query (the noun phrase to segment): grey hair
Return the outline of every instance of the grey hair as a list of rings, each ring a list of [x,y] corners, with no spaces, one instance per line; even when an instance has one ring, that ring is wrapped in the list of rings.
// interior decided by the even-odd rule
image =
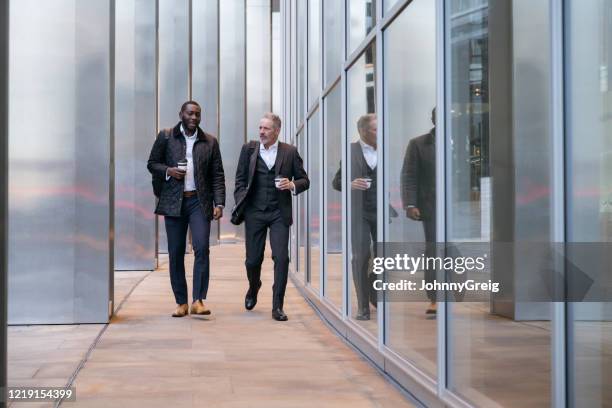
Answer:
[[[281,129],[282,123],[282,121],[280,117],[274,113],[270,112],[268,112],[263,115],[263,118],[271,120],[273,123],[275,128],[277,129]]]
[[[370,123],[374,120],[376,120],[376,114],[372,113],[368,114],[366,114],[360,117],[357,122],[357,126],[359,134],[362,135],[364,131],[368,130],[370,126]]]

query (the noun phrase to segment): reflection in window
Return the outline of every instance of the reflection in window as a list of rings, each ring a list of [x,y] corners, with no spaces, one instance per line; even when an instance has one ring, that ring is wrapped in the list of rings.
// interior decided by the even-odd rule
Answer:
[[[419,257],[425,242],[436,242],[436,168],[435,119],[432,115],[436,96],[436,48],[435,3],[428,0],[414,0],[385,32],[385,90],[386,124],[388,155],[385,159],[388,172],[387,185],[388,217],[385,223],[388,231],[385,241],[418,243],[419,252],[411,255]],[[436,308],[434,292],[420,293],[409,301],[386,303],[386,333],[387,345],[400,355],[413,363],[434,377],[436,373],[437,350],[437,325],[435,317]],[[414,277],[416,281],[434,281],[435,270],[417,271]],[[426,256],[435,256],[434,246],[428,245]],[[405,278],[401,275],[389,277],[394,280]]]
[[[479,242],[484,247],[478,252],[490,252],[491,266],[484,271],[465,273],[464,279],[501,281],[503,294],[491,294],[488,301],[455,301],[446,303],[449,322],[448,384],[451,390],[477,406],[510,406],[533,407],[550,406],[551,384],[551,358],[550,303],[518,301],[545,289],[540,281],[529,280],[546,267],[546,260],[533,256],[521,256],[523,244],[549,243],[551,239],[552,190],[551,185],[551,164],[550,97],[549,2],[465,0],[450,1],[449,29],[450,59],[448,68],[447,140],[446,147],[448,187],[446,209],[447,240],[453,242]],[[511,250],[506,243],[515,243]]]
[[[612,70],[612,0],[583,1],[569,0],[567,10],[570,19],[565,31],[569,49],[567,54],[568,68],[567,83],[568,163],[569,175],[567,192],[568,200],[567,238],[569,242],[593,243],[612,243],[612,82],[609,77]],[[570,345],[570,370],[572,374],[570,384],[570,403],[577,407],[612,407],[612,355],[609,351],[612,339],[612,302],[583,302],[570,305],[574,320],[568,322],[574,343]]]
[[[341,88],[338,83],[324,100],[325,112],[325,148],[324,153],[327,164],[325,170],[325,184],[326,228],[325,232],[326,240],[326,252],[327,256],[325,268],[325,275],[324,296],[340,309],[342,305],[342,242],[343,238],[342,229],[342,196],[340,191],[334,187],[334,178],[340,165],[342,155],[341,150]],[[342,175],[335,181],[338,186],[343,186]]]
[[[321,226],[321,218],[320,193],[321,181],[320,177],[321,169],[319,131],[319,111],[317,110],[309,120],[308,135],[309,148],[308,167],[308,172],[310,180],[310,186],[308,193],[310,198],[309,209],[309,239],[310,269],[310,285],[317,290],[320,286],[320,274]]]
[[[342,1],[334,0],[324,0],[323,14],[324,24],[324,44],[323,42],[325,71],[324,82],[325,87],[327,86],[341,74],[344,57],[342,50]]]
[[[304,118],[305,109],[306,85],[306,67],[305,54],[307,43],[307,7],[307,1],[297,1],[297,45],[296,51],[297,53],[297,99],[296,103],[297,115],[297,126],[301,123]]]
[[[361,42],[373,28],[376,23],[376,13],[375,8],[376,0],[349,0],[347,3],[349,14],[349,29],[348,54],[352,53],[360,44]]]
[[[308,59],[308,82],[309,86],[308,107],[309,110],[315,100],[319,97],[321,84],[320,83],[320,64],[319,60],[320,46],[320,29],[319,20],[320,0],[310,0],[308,3],[309,7],[308,11],[309,15],[309,28]]]
[[[347,103],[347,145],[349,161],[347,179],[350,190],[348,206],[350,239],[350,271],[352,283],[350,290],[351,316],[373,335],[377,334],[376,312],[377,302],[376,293],[372,287],[374,276],[371,270],[371,259],[375,255],[377,236],[377,146],[377,121],[375,101],[375,49],[373,43],[366,50],[359,60],[348,70]],[[339,168],[333,185],[337,189],[341,188],[341,171]]]
[[[308,257],[307,253],[308,243],[307,209],[308,191],[307,191],[297,196],[298,230],[297,244],[298,250],[297,256],[298,260],[298,274],[306,283],[307,279]],[[304,167],[308,168],[306,149],[306,142],[303,131],[298,134],[296,143],[298,152],[304,161]]]

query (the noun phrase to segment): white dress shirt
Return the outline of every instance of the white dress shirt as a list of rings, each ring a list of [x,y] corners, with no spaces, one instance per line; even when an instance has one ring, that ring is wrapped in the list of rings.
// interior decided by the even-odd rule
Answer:
[[[184,191],[195,191],[196,187],[194,178],[193,155],[193,148],[198,136],[197,129],[191,137],[186,134],[182,124],[181,124],[180,128],[181,132],[185,138],[186,142],[186,159],[188,163],[187,167],[187,171],[185,177],[184,187]]]
[[[367,144],[361,140],[359,140],[362,149],[363,155],[368,165],[372,170],[376,168],[377,164],[377,152],[375,148]]]
[[[269,170],[274,166],[277,157],[278,147],[279,142],[278,140],[266,150],[264,144],[260,143],[260,147],[259,152],[261,157],[266,164]]]
[[[184,180],[184,191],[195,191],[196,189],[195,181],[194,177],[193,156],[193,147],[197,139],[198,131],[197,133],[197,128],[195,132],[192,136],[187,136],[185,132],[182,123],[180,126],[180,130],[186,140],[186,159],[188,162],[187,171]],[[166,170],[166,182],[171,178]],[[215,207],[224,208],[224,206],[219,204]]]
[[[271,170],[275,163],[278,151],[278,147],[279,143],[278,138],[275,143],[267,149],[266,149],[262,143],[260,143],[260,148],[259,150],[260,156],[264,161],[269,170]],[[295,185],[293,185],[291,191],[295,196]]]

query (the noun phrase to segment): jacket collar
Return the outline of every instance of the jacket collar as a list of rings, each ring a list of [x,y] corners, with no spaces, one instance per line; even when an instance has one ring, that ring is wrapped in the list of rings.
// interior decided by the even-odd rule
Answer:
[[[286,151],[286,143],[278,141],[277,154],[274,167],[275,169],[276,176],[278,176],[284,160]],[[260,149],[260,142],[255,142],[253,150],[250,157],[249,168],[249,176],[254,176],[255,168]]]
[[[277,154],[275,162],[275,170],[276,176],[278,176],[283,163],[285,157],[286,147],[285,143],[279,141],[278,144]]]
[[[173,136],[182,138],[181,126],[181,122],[179,121],[177,125],[173,128]],[[205,134],[202,129],[198,126],[197,131],[198,136],[198,140],[202,141],[206,141],[206,137]]]
[[[434,144],[435,144],[435,133],[436,135],[435,127],[430,130],[430,131],[427,138],[426,139],[427,143]]]
[[[352,143],[352,147],[351,156],[357,160],[358,160],[360,168],[366,169],[370,167],[369,166],[363,154],[362,146],[360,141],[357,141]],[[351,160],[353,160],[352,157]]]

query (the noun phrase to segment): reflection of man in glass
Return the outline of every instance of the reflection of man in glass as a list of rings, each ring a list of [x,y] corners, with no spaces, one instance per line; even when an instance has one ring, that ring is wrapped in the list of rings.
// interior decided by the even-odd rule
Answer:
[[[434,108],[431,119],[434,126],[429,133],[412,139],[409,144],[405,155],[401,173],[401,191],[403,206],[406,212],[407,217],[413,220],[423,222],[426,245],[426,257],[435,257],[436,225],[435,211],[436,207],[435,163],[435,134],[436,112]],[[426,314],[436,314],[436,302],[435,291],[428,291],[427,295],[431,303]],[[425,281],[432,282],[435,278],[435,270],[428,268],[425,272]]]
[[[377,196],[376,168],[377,164],[377,119],[375,114],[365,114],[358,119],[357,126],[360,140],[352,143],[350,148],[351,182],[351,217],[352,271],[358,306],[357,320],[370,320],[369,300],[376,306],[376,296],[371,283],[373,275],[369,271],[373,242],[375,246],[377,235],[377,210],[376,206]],[[341,170],[339,169],[332,182],[334,189],[340,191],[342,186]]]

